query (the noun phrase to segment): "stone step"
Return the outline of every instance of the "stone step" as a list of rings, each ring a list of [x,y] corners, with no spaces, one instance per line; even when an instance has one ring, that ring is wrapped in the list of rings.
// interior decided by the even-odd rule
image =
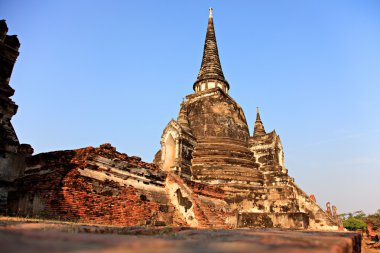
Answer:
[[[235,165],[242,166],[250,168],[255,168],[255,164],[254,161],[247,159],[241,158],[237,158],[225,156],[216,155],[214,156],[208,156],[200,157],[196,156],[192,159],[192,163],[193,167],[199,165],[207,165],[205,166],[212,165],[227,165],[231,166]]]
[[[230,184],[219,184],[219,185],[224,191],[226,197],[229,196],[229,197],[234,196],[241,194],[253,193],[256,195],[267,195],[267,191],[266,190],[263,186],[259,186],[250,184],[245,184],[237,183],[233,184],[229,183]]]
[[[210,137],[206,138],[201,138],[197,139],[197,143],[200,144],[232,144],[239,145],[243,146],[248,147],[247,143],[240,140],[232,139],[232,138],[214,137]]]
[[[240,181],[250,181],[262,183],[263,178],[261,173],[255,169],[245,167],[241,166],[231,166],[219,165],[217,166],[193,166],[192,169],[194,179],[199,180],[225,180],[229,181],[233,180]]]
[[[228,150],[232,151],[236,151],[250,153],[250,152],[249,148],[243,145],[232,143],[198,143],[195,148],[196,149],[216,150],[224,150],[228,151]]]
[[[228,228],[228,227],[225,223],[223,218],[220,217],[220,213],[216,211],[211,211],[211,210],[208,205],[200,200],[198,196],[197,197],[195,194],[194,199],[197,203],[198,206],[200,210],[202,210],[203,215],[206,217],[209,222],[211,228],[216,228],[214,227],[221,228]]]
[[[241,174],[252,174],[250,173],[258,174],[262,176],[262,173],[255,168],[244,166],[239,165],[231,166],[233,165],[219,164],[206,164],[208,165],[200,164],[196,164],[192,166],[192,172],[198,172],[203,171],[201,172],[224,171],[228,174],[232,173]]]
[[[207,175],[201,174],[197,174],[199,175],[194,175],[194,179],[197,180],[209,181],[222,180],[226,182],[234,181],[249,182],[254,182],[259,185],[261,185],[263,184],[263,180],[258,177],[252,176],[245,176],[239,175],[229,176],[217,174],[211,174]]]
[[[202,156],[207,155],[223,155],[235,157],[245,157],[249,158],[249,159],[253,157],[253,153],[249,151],[250,150],[244,148],[240,149],[231,149],[227,147],[214,147],[216,146],[210,147],[202,147],[198,146],[194,149],[193,154],[196,155]]]
[[[254,156],[253,155],[251,152],[231,150],[224,150],[211,148],[209,149],[198,148],[194,151],[193,155],[195,156],[199,156],[210,155],[210,156],[217,155],[223,155],[231,157],[242,158],[250,159]]]

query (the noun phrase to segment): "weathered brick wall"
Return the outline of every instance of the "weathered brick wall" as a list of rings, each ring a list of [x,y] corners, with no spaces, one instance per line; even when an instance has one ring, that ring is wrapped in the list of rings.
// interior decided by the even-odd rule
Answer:
[[[36,155],[27,160],[28,166],[25,176],[18,181],[18,190],[10,193],[9,214],[35,216],[56,219],[87,222],[101,224],[107,224],[131,226],[138,225],[155,225],[172,224],[172,217],[173,207],[168,202],[164,186],[165,174],[158,172],[156,165],[143,162],[137,157],[131,157],[116,151],[111,145],[103,145],[99,148],[86,148],[77,150],[53,152]],[[100,165],[94,161],[101,159],[105,161],[111,161],[124,166],[117,169],[107,165]]]
[[[4,215],[7,211],[7,205],[8,193],[13,187],[14,180],[23,175],[25,167],[25,157],[33,153],[33,150],[30,145],[24,144],[20,144],[16,133],[11,122],[12,117],[16,114],[18,107],[11,98],[14,94],[15,91],[9,84],[14,65],[19,54],[20,43],[16,35],[7,35],[8,31],[8,28],[5,20],[0,20],[0,213]]]

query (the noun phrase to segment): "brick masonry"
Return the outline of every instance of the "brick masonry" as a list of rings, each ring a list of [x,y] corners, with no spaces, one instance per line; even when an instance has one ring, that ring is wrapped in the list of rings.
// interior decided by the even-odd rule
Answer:
[[[9,193],[9,207],[8,214],[15,215],[41,217],[53,219],[88,222],[89,223],[123,225],[129,226],[140,225],[164,225],[173,223],[173,207],[168,201],[164,185],[166,175],[160,172],[155,165],[143,162],[137,157],[130,157],[125,154],[117,152],[115,148],[108,144],[104,144],[97,148],[88,147],[83,149],[43,153],[27,159],[27,168],[24,176],[17,181],[17,190]]]

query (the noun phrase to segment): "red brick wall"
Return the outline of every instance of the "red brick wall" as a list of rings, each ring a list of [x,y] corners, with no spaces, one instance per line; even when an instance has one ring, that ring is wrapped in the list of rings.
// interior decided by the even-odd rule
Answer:
[[[108,180],[102,181],[80,175],[79,170],[87,166],[87,162],[94,154],[111,159],[118,159],[128,162],[132,168],[158,169],[155,165],[142,162],[138,157],[129,157],[125,154],[119,153],[110,146],[102,146],[96,149],[91,147],[72,151],[61,151],[42,154],[32,157],[27,161],[29,170],[26,171],[26,176],[18,181],[18,190],[10,194],[9,211],[13,214],[43,217],[46,218],[102,224],[108,224],[129,226],[150,224],[171,223],[172,219],[170,212],[173,208],[169,203],[159,203],[153,198],[151,193],[146,191],[129,186],[123,186],[116,182]],[[161,197],[161,202],[165,196]]]

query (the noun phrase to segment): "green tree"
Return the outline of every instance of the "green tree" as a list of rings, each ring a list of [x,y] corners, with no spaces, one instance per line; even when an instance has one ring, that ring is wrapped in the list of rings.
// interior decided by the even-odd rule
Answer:
[[[352,213],[343,213],[338,215],[340,216],[340,217],[342,221],[348,219],[350,217],[352,217]]]
[[[347,218],[349,219],[343,220],[343,226],[347,229],[353,231],[361,229],[362,230],[366,230],[367,225],[366,224],[363,220],[357,218],[351,217]]]
[[[380,209],[378,209],[376,213],[368,215],[368,216],[364,218],[365,222],[372,225],[373,229],[375,230],[379,228],[380,228]]]
[[[353,213],[352,217],[357,218],[355,219],[363,220],[366,216],[366,214],[361,210],[359,211],[357,211]]]

